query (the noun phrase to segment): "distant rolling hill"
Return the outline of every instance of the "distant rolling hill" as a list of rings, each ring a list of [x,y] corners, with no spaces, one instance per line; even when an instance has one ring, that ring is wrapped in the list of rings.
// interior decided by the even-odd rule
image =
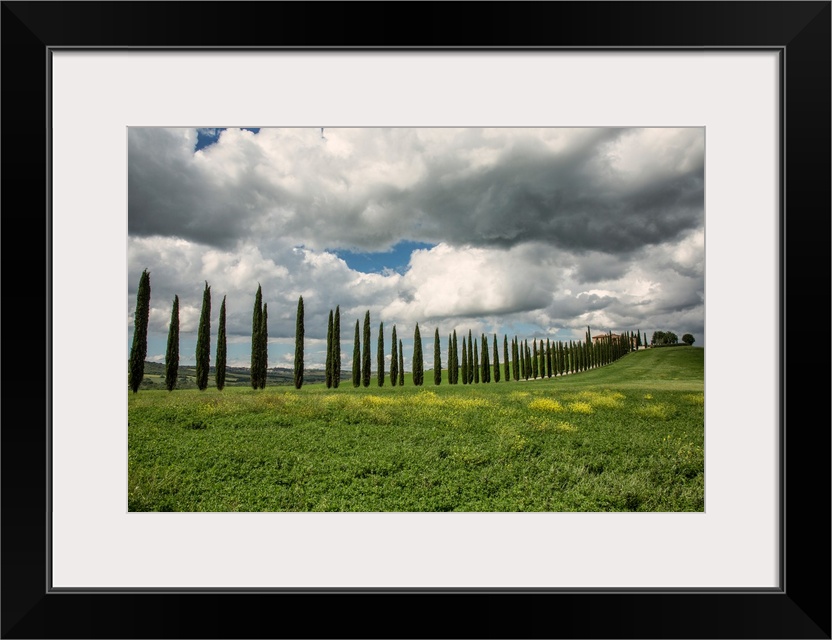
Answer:
[[[165,364],[145,361],[144,374],[140,388],[144,389],[165,388]],[[293,369],[276,367],[268,370],[266,386],[282,386],[294,384]],[[246,367],[227,367],[225,385],[230,387],[237,386],[250,386],[250,370]],[[177,389],[196,388],[196,367],[179,365]],[[304,374],[304,384],[312,384],[325,382],[325,371],[305,369]],[[208,386],[215,387],[214,379],[215,367],[210,367]],[[342,372],[342,381],[351,379],[351,375],[345,377]]]

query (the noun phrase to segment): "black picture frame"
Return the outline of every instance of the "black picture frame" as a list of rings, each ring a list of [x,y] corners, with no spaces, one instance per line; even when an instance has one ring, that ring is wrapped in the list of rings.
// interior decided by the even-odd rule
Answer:
[[[830,438],[828,346],[822,337],[817,345],[812,334],[830,327],[830,2],[657,2],[418,3],[150,2],[2,2],[2,187],[3,222],[2,333],[3,422],[0,434],[2,534],[1,540],[2,638],[508,637],[637,638],[830,638]],[[466,591],[228,592],[54,593],[48,587],[48,449],[51,385],[67,382],[49,380],[51,297],[49,286],[49,51],[65,47],[106,49],[132,47],[207,49],[219,47],[472,49],[597,48],[629,50],[683,48],[707,50],[766,49],[779,51],[783,84],[781,99],[781,296],[779,352],[781,367],[781,587],[775,590],[577,591]],[[741,344],[737,348],[774,348]]]

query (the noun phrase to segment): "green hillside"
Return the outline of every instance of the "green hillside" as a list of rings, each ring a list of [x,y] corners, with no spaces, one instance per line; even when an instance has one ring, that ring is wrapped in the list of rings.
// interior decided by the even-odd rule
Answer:
[[[274,385],[256,391],[247,386],[166,392],[128,392],[128,504],[131,511],[704,511],[704,349],[684,347],[634,352],[601,369],[551,379],[467,385],[434,385],[432,375],[425,375],[426,386],[414,387],[408,375],[404,387],[376,386],[353,388],[350,380],[333,390],[322,384],[305,384],[302,389]]]

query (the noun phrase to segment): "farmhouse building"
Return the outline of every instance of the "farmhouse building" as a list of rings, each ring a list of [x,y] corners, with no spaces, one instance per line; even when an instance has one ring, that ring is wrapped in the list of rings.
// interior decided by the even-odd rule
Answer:
[[[609,340],[617,344],[622,338],[621,334],[605,334],[599,334],[592,337],[593,343],[597,343]],[[635,336],[631,336],[631,345],[634,350],[637,346],[637,340]]]

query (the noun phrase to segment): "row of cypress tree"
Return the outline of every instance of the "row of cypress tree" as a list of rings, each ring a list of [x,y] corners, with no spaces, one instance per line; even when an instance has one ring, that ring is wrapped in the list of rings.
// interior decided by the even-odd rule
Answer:
[[[497,334],[494,334],[490,348],[488,335],[482,334],[479,340],[474,340],[470,329],[466,340],[462,339],[462,353],[460,358],[456,329],[448,338],[447,380],[449,384],[474,384],[516,380],[547,378],[579,372],[611,363],[641,345],[640,333],[604,334],[593,342],[588,327],[585,341],[569,341],[533,340],[531,345],[514,337],[509,355],[508,336],[503,336],[503,364],[501,368]],[[371,324],[369,309],[364,316],[363,332],[359,331],[360,323],[356,319],[353,355],[352,380],[354,387],[370,386],[371,374],[369,367],[371,359]],[[393,386],[404,384],[402,345],[393,326],[392,334],[390,381]],[[424,362],[419,326],[415,326],[412,368],[414,386],[424,385]],[[376,377],[378,386],[383,386],[385,381],[384,326],[382,321],[379,325],[376,354],[377,358]],[[443,367],[438,327],[434,335],[434,357],[433,376],[435,385],[441,384]],[[334,346],[340,357],[340,342]],[[328,344],[328,354],[332,347]]]
[[[149,272],[145,269],[140,278],[134,322],[134,332],[130,355],[128,379],[130,388],[133,393],[137,392],[144,375],[144,364],[147,352],[147,332],[149,320],[150,286]],[[207,388],[210,359],[210,331],[211,297],[210,287],[206,281],[204,290],[195,350],[197,387],[202,391]],[[165,386],[170,391],[176,387],[178,377],[179,355],[179,297],[175,294],[173,302],[166,349],[165,364]],[[226,322],[226,298],[224,297],[220,309],[217,341],[215,382],[219,390],[224,389],[227,357]]]
[[[503,337],[504,381],[535,379],[575,373],[608,364],[643,344],[640,331],[615,335],[609,333],[593,341],[588,326],[585,341],[547,341],[533,339],[532,344],[513,338],[509,357],[508,335]],[[492,382],[500,382],[501,377],[497,335],[492,336],[493,365],[489,351],[489,338],[483,333],[478,342],[468,330],[467,342],[463,336],[461,358],[458,349],[456,329],[448,338],[448,384],[475,384]],[[135,394],[141,383],[147,349],[150,291],[149,272],[144,270],[139,283],[129,368],[129,386]],[[262,298],[262,287],[258,284],[252,316],[251,385],[253,389],[263,389],[266,384],[268,355],[268,309]],[[211,290],[206,280],[196,343],[196,367],[197,387],[201,390],[207,389],[210,355]],[[352,369],[353,387],[371,385],[370,312],[366,311],[363,328],[363,343],[359,338],[359,321],[356,319]],[[338,388],[341,378],[340,306],[329,312],[326,357],[326,383],[328,388]],[[179,295],[173,301],[165,361],[165,384],[169,391],[176,387],[179,358]],[[220,391],[225,385],[227,352],[226,337],[226,297],[220,308],[215,370],[215,383]],[[304,357],[304,303],[301,295],[297,306],[294,370],[294,384],[299,390],[303,383]],[[403,348],[394,324],[392,331],[390,379],[392,386],[404,385]],[[417,322],[414,333],[412,379],[415,386],[424,385],[424,363],[420,330]],[[376,377],[378,386],[383,386],[385,379],[384,322],[379,324],[376,352],[377,356]],[[442,364],[438,327],[434,335],[434,385],[442,384]]]

